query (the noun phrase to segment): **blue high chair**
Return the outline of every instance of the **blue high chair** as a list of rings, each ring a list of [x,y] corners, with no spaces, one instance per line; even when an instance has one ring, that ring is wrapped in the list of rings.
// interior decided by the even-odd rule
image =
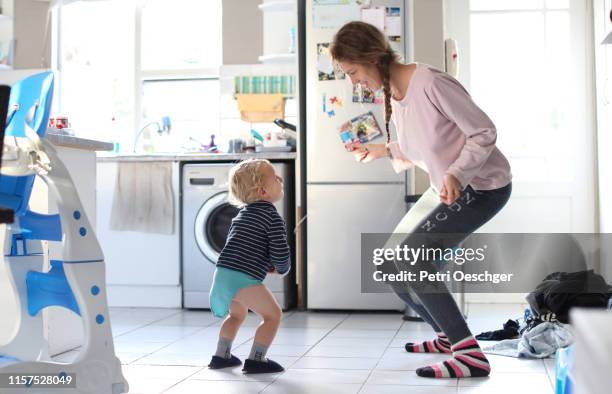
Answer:
[[[14,376],[27,375],[39,377],[33,380],[13,378],[3,383],[24,393],[69,393],[116,394],[128,392],[129,386],[122,373],[120,361],[115,354],[106,295],[105,266],[103,254],[69,173],[53,147],[44,139],[51,106],[53,89],[53,73],[45,72],[24,79],[11,88],[0,179],[0,206],[14,210],[15,222],[7,227],[5,238],[5,260],[10,284],[16,296],[19,311],[17,326],[10,342],[0,348],[0,374]],[[76,359],[70,363],[55,362],[50,357],[48,343],[44,335],[42,310],[52,305],[68,309],[80,316],[84,331],[84,342]],[[29,210],[28,205],[36,175],[40,176],[57,200],[58,214],[46,215]],[[62,241],[62,260],[51,260],[49,271],[44,272],[44,258],[42,241]],[[53,383],[51,387],[42,383]]]

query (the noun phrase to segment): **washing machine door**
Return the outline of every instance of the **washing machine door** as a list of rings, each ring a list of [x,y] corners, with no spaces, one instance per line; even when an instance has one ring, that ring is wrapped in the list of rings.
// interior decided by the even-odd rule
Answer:
[[[204,203],[200,209],[196,217],[194,228],[196,242],[203,255],[211,262],[216,263],[225,244],[231,223],[232,219],[238,214],[239,209],[228,203],[228,192],[222,192],[213,196]]]

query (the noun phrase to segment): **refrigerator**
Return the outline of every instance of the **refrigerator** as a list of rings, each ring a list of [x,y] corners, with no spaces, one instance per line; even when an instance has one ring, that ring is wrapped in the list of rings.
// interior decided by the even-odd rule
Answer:
[[[378,23],[390,23],[388,34],[392,33],[393,47],[406,59],[406,34],[409,30],[404,0],[371,1],[337,0],[305,0],[305,20],[301,27],[305,45],[299,64],[305,71],[305,83],[300,94],[305,102],[305,134],[307,234],[306,239],[306,282],[307,308],[317,310],[404,310],[405,304],[393,293],[368,294],[361,291],[361,266],[360,245],[362,233],[391,233],[406,212],[405,196],[412,193],[409,187],[411,174],[406,172],[396,174],[386,158],[367,163],[358,163],[346,149],[340,137],[340,128],[345,122],[368,112],[373,113],[382,134],[371,143],[386,143],[383,103],[353,102],[353,86],[348,75],[343,80],[341,73],[330,73],[328,59],[324,59],[325,48],[339,28],[348,21],[362,19]],[[392,128],[392,141],[396,134]],[[365,3],[368,11],[362,11]],[[382,8],[386,15],[381,18]]]

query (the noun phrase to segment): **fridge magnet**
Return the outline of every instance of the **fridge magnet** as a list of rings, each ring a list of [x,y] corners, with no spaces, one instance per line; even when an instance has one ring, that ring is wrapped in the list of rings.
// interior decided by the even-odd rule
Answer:
[[[354,103],[377,104],[382,104],[384,101],[384,94],[381,90],[373,91],[369,88],[363,86],[359,84],[355,84],[353,87],[353,91],[352,100]]]
[[[381,130],[375,118],[373,113],[370,111],[352,119],[349,121],[343,123],[339,128],[339,132],[340,138],[345,147],[348,151],[352,150],[353,145],[360,143],[367,143],[382,135]]]
[[[336,114],[335,115],[335,110],[331,109],[333,110],[328,111],[327,114],[329,118],[333,118]]]
[[[326,94],[323,94],[322,105],[322,109],[323,113],[326,113],[327,112],[326,108],[326,104],[327,100]]]
[[[338,79],[345,79],[345,75],[343,71],[333,63],[331,56],[329,52],[329,43],[317,43],[317,64],[318,78],[320,81],[324,81]]]
[[[329,98],[330,104],[334,108],[341,108],[343,105],[343,103],[341,99],[340,100],[337,96],[333,96]]]

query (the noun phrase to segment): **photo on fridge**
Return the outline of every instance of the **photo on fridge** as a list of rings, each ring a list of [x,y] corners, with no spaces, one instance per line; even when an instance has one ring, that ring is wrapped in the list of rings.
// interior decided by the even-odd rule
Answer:
[[[382,133],[373,113],[370,111],[355,117],[349,121],[343,123],[339,128],[340,138],[347,151],[351,151],[353,145],[361,143],[367,143],[382,135]]]

